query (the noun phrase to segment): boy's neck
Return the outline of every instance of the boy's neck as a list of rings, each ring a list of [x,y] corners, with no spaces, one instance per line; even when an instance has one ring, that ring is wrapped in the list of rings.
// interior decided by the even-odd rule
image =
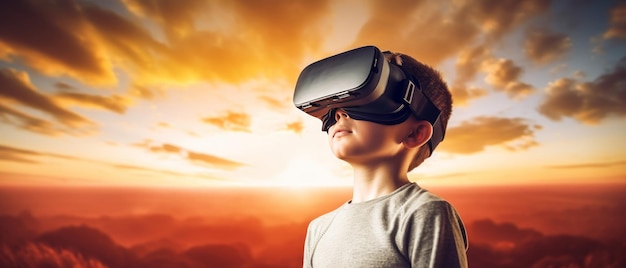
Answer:
[[[399,172],[399,170],[386,166],[379,167],[361,166],[353,166],[354,170],[354,179],[352,203],[358,203],[374,199],[391,193],[402,186],[410,182],[408,179],[406,172]]]

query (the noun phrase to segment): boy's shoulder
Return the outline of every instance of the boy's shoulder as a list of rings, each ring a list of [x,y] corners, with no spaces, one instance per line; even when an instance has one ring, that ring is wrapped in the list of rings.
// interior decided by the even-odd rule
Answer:
[[[448,201],[436,194],[422,187],[415,183],[410,183],[400,191],[391,195],[386,205],[388,210],[398,213],[403,216],[406,216],[417,213],[423,213],[435,210],[446,209],[453,206]]]

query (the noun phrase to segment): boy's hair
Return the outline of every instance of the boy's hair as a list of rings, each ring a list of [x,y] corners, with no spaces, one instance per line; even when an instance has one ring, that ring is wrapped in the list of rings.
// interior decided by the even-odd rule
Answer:
[[[401,65],[401,68],[410,75],[417,79],[421,88],[424,93],[435,105],[441,111],[439,120],[440,120],[445,131],[447,124],[451,114],[452,106],[452,99],[451,94],[446,83],[439,72],[433,68],[405,54],[391,52],[390,58],[387,60],[391,60],[393,64]],[[407,173],[421,164],[424,160],[430,156],[430,150],[426,144],[421,147],[412,160]]]

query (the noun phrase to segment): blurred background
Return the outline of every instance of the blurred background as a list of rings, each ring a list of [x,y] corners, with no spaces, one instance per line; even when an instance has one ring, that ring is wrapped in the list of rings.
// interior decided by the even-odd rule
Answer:
[[[311,219],[350,200],[351,168],[331,155],[320,121],[297,110],[290,101],[299,71],[313,61],[367,44],[407,54],[440,70],[453,95],[454,106],[446,137],[433,156],[410,174],[410,179],[452,202],[468,227],[470,267],[626,267],[626,218],[626,141],[626,2],[614,0],[444,1],[384,1],[330,0],[326,1],[168,0],[4,0],[0,4],[0,266],[13,267],[300,267],[306,226]]]

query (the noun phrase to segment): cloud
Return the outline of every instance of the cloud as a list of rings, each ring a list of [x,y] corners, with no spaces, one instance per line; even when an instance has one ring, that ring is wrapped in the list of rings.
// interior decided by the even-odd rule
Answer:
[[[466,106],[470,101],[487,95],[487,90],[480,88],[469,86],[466,84],[475,78],[480,69],[481,64],[485,61],[492,58],[491,52],[484,46],[476,46],[471,48],[463,50],[459,52],[455,63],[456,75],[453,85],[450,90],[453,97],[453,101],[456,106]]]
[[[40,158],[50,157],[67,160],[75,160],[109,166],[120,169],[153,173],[162,175],[166,174],[178,177],[194,177],[212,180],[223,180],[223,178],[205,174],[192,174],[161,169],[152,168],[134,165],[120,164],[89,159],[79,158],[65,155],[36,151],[18,148],[0,144],[0,161],[33,164],[41,164]],[[141,145],[147,147],[150,151],[163,153],[176,154],[193,161],[200,161],[210,165],[226,169],[233,169],[239,167],[243,164],[214,156],[199,153],[189,152],[179,147],[173,145],[166,144],[159,146],[155,146]]]
[[[392,2],[379,0],[373,1],[369,9],[371,16],[362,28],[354,44],[375,44],[383,48],[410,55],[421,61],[431,65],[437,65],[449,57],[459,52],[469,44],[476,42],[488,44],[498,40],[505,34],[526,21],[547,11],[549,7],[549,1],[534,0],[530,1],[517,1],[511,0],[494,2],[489,0],[473,1],[434,2],[422,1],[398,1]]]
[[[24,1],[4,1],[0,13],[4,23],[0,27],[0,58],[23,60],[27,65],[49,76],[66,75],[89,85],[112,85],[118,82],[118,73],[125,72],[134,74],[132,83],[143,86],[168,83],[179,84],[211,80],[238,82],[259,76],[278,77],[296,77],[299,70],[298,60],[320,48],[325,30],[320,22],[328,12],[328,2],[292,1],[251,2],[247,1],[222,1],[218,2],[190,1],[174,4],[169,1],[123,1],[122,5],[112,4],[104,8],[88,2],[75,0],[46,2],[28,0]]]
[[[210,166],[222,169],[230,170],[238,168],[245,164],[223,158],[217,156],[193,151],[185,149],[179,146],[166,143],[159,145],[155,145],[148,141],[134,145],[141,147],[146,148],[152,152],[170,154],[179,156],[192,162],[207,164]]]
[[[294,107],[291,99],[279,99],[274,97],[266,96],[259,96],[258,99],[267,104],[271,109],[280,111],[285,109],[286,107],[290,108]]]
[[[494,2],[489,0],[482,0],[478,1],[464,1],[465,5],[465,11],[472,20],[476,21],[482,31],[487,31],[489,39],[498,39],[508,32],[531,18],[538,16],[546,12],[550,6],[550,1],[535,0],[529,1],[520,1],[510,0]]]
[[[0,12],[3,22],[0,26],[0,42],[9,47],[12,54],[25,60],[28,65],[48,75],[58,75],[67,74],[82,81],[89,83],[98,83],[116,81],[109,61],[107,62],[96,44],[82,13],[84,9],[71,1],[58,1],[50,2],[10,0],[3,2]]]
[[[208,117],[201,118],[203,122],[216,126],[223,130],[230,131],[250,132],[251,117],[246,113],[242,113],[227,111],[224,115],[220,116]]]
[[[446,132],[446,137],[441,146],[440,150],[452,153],[465,154],[471,154],[480,152],[484,150],[489,146],[502,146],[507,149],[512,150],[524,150],[537,145],[537,143],[534,139],[534,132],[541,127],[537,125],[530,125],[525,119],[517,118],[483,117],[479,117],[463,122],[460,125],[449,128]]]
[[[133,96],[144,99],[151,100],[152,100],[158,97],[162,97],[165,95],[163,89],[147,88],[147,87],[135,84],[131,88],[128,92],[129,96]]]
[[[0,145],[0,160],[7,161],[19,162],[24,163],[34,163],[32,164],[41,163],[33,158],[43,157],[47,157],[46,156],[64,159],[77,159],[77,158],[69,156],[57,154],[50,153],[40,152],[18,148],[4,145]]]
[[[55,99],[70,104],[75,104],[84,107],[88,107],[105,109],[119,114],[123,114],[126,110],[132,103],[128,98],[118,95],[114,95],[107,97],[95,95],[78,93],[72,92],[62,92],[55,95]]]
[[[544,64],[549,63],[561,57],[569,51],[572,46],[572,42],[570,38],[563,34],[555,33],[543,28],[533,28],[526,33],[526,39],[524,43],[524,50],[527,56],[534,62],[540,64]]]
[[[532,18],[544,14],[549,8],[549,1],[534,0],[530,1],[517,1],[509,0],[496,2],[483,0],[476,1],[431,2],[425,1],[373,1],[369,8],[371,15],[360,31],[354,45],[374,44],[382,48],[404,53],[430,65],[437,65],[452,56],[458,55],[456,66],[456,77],[450,88],[456,105],[465,106],[472,100],[487,95],[487,90],[466,84],[481,70],[480,63],[492,58],[489,48],[505,34]],[[499,88],[514,98],[524,97],[532,92],[533,88],[528,84],[518,81],[510,86],[504,85]],[[477,44],[467,50],[469,44]]]
[[[140,166],[133,165],[117,164],[108,164],[115,168],[126,170],[134,171],[145,172],[161,175],[168,174],[166,175],[171,175],[178,178],[186,178],[193,177],[208,180],[218,180],[222,181],[226,179],[219,177],[210,175],[202,174],[193,174],[178,172],[162,169],[158,169]]]
[[[371,1],[369,10],[371,15],[361,29],[354,43],[355,45],[374,44],[385,50],[390,50],[410,55],[420,61],[430,65],[436,65],[459,50],[476,37],[479,31],[475,25],[470,22],[468,16],[462,12],[467,6],[463,3],[459,6],[450,7],[451,3],[420,1]],[[458,24],[454,21],[466,21],[466,23]]]
[[[302,121],[294,121],[296,122],[291,122],[287,124],[286,129],[290,131],[292,131],[297,134],[302,133],[303,127],[304,127]]]
[[[55,127],[54,123],[38,118],[34,117],[10,108],[1,104],[0,101],[0,121],[7,124],[14,125],[25,130],[32,132],[46,135],[53,136],[60,134],[62,131]]]
[[[527,96],[531,94],[535,91],[535,88],[531,85],[523,82],[517,81],[512,81],[514,82],[509,82],[504,89],[504,90],[511,98],[515,99],[519,99]]]
[[[153,52],[160,56],[158,62],[141,65],[140,80],[149,83],[155,83],[160,81],[179,82],[192,82],[202,80],[219,80],[229,82],[239,82],[248,78],[261,76],[276,77],[296,77],[299,67],[294,59],[303,58],[308,51],[318,49],[324,29],[317,24],[327,12],[327,2],[291,1],[254,2],[246,1],[224,1],[210,3],[199,1],[188,1],[183,4],[172,5],[167,1],[126,1],[130,10],[157,23],[166,34],[163,44],[165,48],[158,48]]]
[[[36,156],[34,157],[40,156],[40,154],[33,151],[0,145],[0,160],[5,161],[17,162],[24,163],[39,163],[39,162],[28,157]]]
[[[219,157],[207,154],[194,152],[190,151],[187,151],[187,159],[194,161],[198,161],[207,164],[225,169],[233,169],[238,168],[244,165],[244,164],[226,159]]]
[[[530,94],[534,89],[531,85],[518,81],[519,78],[523,71],[521,67],[517,65],[510,59],[492,59],[483,63],[482,68],[487,74],[485,81],[494,86],[498,90],[503,91],[513,98],[521,98]]]
[[[0,82],[3,86],[3,90],[0,93],[0,97],[4,97],[4,98],[43,112],[53,117],[63,124],[68,127],[79,127],[87,125],[93,125],[94,123],[83,117],[58,105],[52,98],[38,92],[31,83],[27,73],[14,70],[15,69],[0,69]]]
[[[166,33],[169,39],[174,39],[187,34],[195,29],[194,23],[194,18],[202,13],[207,8],[209,8],[209,2],[198,0],[186,1],[178,3],[170,1],[152,1],[130,0],[123,0],[123,2],[130,11],[139,17],[147,17],[153,20],[166,30]]]
[[[570,117],[586,124],[598,124],[603,120],[613,116],[617,116],[621,117],[626,115],[626,82],[623,81],[626,76],[626,57],[624,57],[609,71],[590,82],[578,82],[575,80],[567,78],[562,78],[550,83],[546,90],[547,95],[544,101],[540,105],[538,109],[539,112],[554,121],[559,121],[564,117]]]
[[[568,169],[589,168],[602,168],[617,167],[626,165],[626,161],[616,161],[614,162],[605,162],[583,163],[576,164],[560,165],[554,165],[546,166],[547,168],[560,169]]]
[[[610,14],[610,25],[608,29],[604,32],[603,37],[606,39],[615,38],[622,39],[626,38],[626,3],[621,2],[611,9]]]
[[[72,91],[76,89],[71,85],[63,82],[62,82],[58,82],[53,85],[58,89],[64,91]]]
[[[484,89],[475,87],[467,87],[460,85],[450,87],[450,91],[452,95],[453,101],[454,106],[467,106],[471,100],[473,100],[487,95],[488,91]]]

